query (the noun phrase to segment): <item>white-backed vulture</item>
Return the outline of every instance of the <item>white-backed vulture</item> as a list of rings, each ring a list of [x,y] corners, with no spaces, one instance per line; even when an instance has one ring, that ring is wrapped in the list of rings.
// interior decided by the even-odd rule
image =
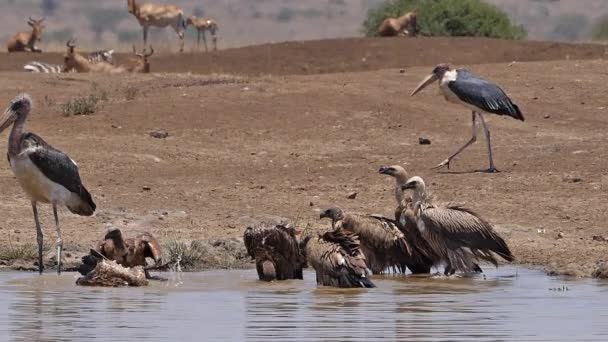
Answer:
[[[359,242],[358,237],[354,234],[339,229],[334,231],[321,234],[315,237],[309,238],[303,241],[303,246],[308,263],[315,269],[317,282],[320,285],[344,288],[353,288],[357,287],[368,288],[376,287],[368,277],[368,273],[365,258],[359,247]]]
[[[432,264],[418,249],[411,245],[411,241],[407,240],[406,237],[399,227],[397,221],[378,215],[368,215],[345,213],[339,208],[333,207],[324,211],[320,214],[320,218],[330,218],[334,229],[342,229],[346,231],[357,235],[360,242],[361,249],[366,258],[366,263],[373,274],[381,274],[386,270],[391,268],[404,274],[408,266],[413,273],[420,273],[420,264]],[[427,273],[431,270],[429,265],[428,270],[424,269],[422,273]]]
[[[162,251],[159,241],[151,234],[146,232],[138,235],[134,238],[124,238],[120,229],[116,228],[107,232],[103,240],[99,241],[95,247],[94,251],[106,259],[111,260],[124,267],[131,268],[137,266],[147,267],[146,258],[150,258],[154,260],[155,265],[160,265],[162,261]],[[95,267],[97,261],[94,255],[89,258],[83,258],[84,265],[79,271],[84,274],[89,270]],[[147,270],[145,270],[146,278],[151,278]]]
[[[442,262],[446,264],[445,275],[451,275],[457,271],[466,273],[473,272],[482,272],[477,262],[481,259],[489,262],[497,266],[498,262],[493,253],[498,255],[510,263],[514,258],[506,243],[500,235],[493,229],[492,225],[471,210],[455,204],[449,204],[445,206],[438,206],[433,203],[426,191],[426,187],[422,178],[416,176],[411,178],[402,186],[402,190],[413,190],[413,218],[418,229],[423,237],[441,258]],[[406,219],[405,215],[401,215],[404,221]]]
[[[303,279],[303,274],[302,270],[305,265],[305,259],[299,245],[296,235],[296,229],[282,225],[270,226],[261,225],[254,227],[247,227],[244,233],[244,242],[249,255],[256,261],[256,267],[259,279],[265,281],[295,279]]]

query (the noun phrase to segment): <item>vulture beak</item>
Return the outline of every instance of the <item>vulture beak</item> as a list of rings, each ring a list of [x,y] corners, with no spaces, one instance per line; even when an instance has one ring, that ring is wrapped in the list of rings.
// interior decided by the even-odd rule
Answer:
[[[390,171],[391,168],[387,166],[381,166],[379,170],[379,173],[382,174],[389,175],[391,174]]]
[[[411,94],[411,96],[413,96],[417,94],[419,92],[426,87],[439,79],[434,73],[432,73],[423,80]]]
[[[0,118],[0,133],[7,129],[15,120],[17,116],[10,106],[9,106]]]

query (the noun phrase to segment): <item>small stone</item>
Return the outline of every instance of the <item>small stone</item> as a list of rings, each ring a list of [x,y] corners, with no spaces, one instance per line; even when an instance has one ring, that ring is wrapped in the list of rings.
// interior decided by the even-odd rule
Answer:
[[[563,237],[565,236],[563,232],[558,232],[557,237],[559,239],[565,238]]]
[[[356,192],[352,192],[348,194],[347,197],[349,199],[354,199],[356,198],[358,193]]]
[[[538,98],[539,97],[535,96],[531,98],[534,100],[538,100]]]
[[[429,145],[431,144],[431,140],[425,137],[419,137],[419,144],[422,145]]]
[[[166,130],[162,129],[158,129],[160,130],[153,131],[149,133],[150,136],[159,139],[163,139],[168,137],[169,135],[169,134]]]
[[[151,189],[151,187],[149,186],[144,186],[141,188],[145,191],[150,191]]]
[[[399,69],[399,73],[403,74],[404,72],[405,74],[405,70],[406,69],[403,68]]]
[[[569,175],[565,175],[563,178],[563,182],[572,183],[579,183],[583,181],[583,178],[578,176]]]
[[[545,119],[549,119],[551,116],[548,114],[546,114],[542,117]]]
[[[310,201],[309,204],[310,207],[313,207],[314,206],[314,202]]]
[[[111,127],[117,129],[119,129],[123,127],[113,124],[112,123]]]
[[[593,240],[596,241],[604,242],[608,242],[608,237],[606,237],[599,235],[595,235],[594,237],[593,235]]]

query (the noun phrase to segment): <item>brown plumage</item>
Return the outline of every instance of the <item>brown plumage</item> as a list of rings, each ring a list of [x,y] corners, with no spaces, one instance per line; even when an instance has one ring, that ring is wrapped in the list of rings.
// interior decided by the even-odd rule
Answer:
[[[403,190],[413,189],[413,216],[409,219],[413,219],[422,236],[440,257],[442,262],[446,264],[445,274],[450,275],[457,271],[462,272],[482,272],[477,264],[478,260],[485,260],[497,266],[498,262],[493,253],[498,255],[509,262],[515,260],[506,243],[490,224],[473,211],[456,204],[448,204],[444,206],[435,205],[427,193],[424,181],[419,177],[412,177],[407,183],[402,186]],[[404,214],[403,221],[407,220]]]
[[[244,242],[249,255],[256,261],[256,268],[258,273],[259,279],[265,281],[295,279],[303,279],[303,274],[302,270],[305,263],[305,259],[301,250],[296,236],[296,232],[295,228],[282,225],[270,226],[261,225],[256,227],[248,227],[244,233]]]
[[[415,274],[419,274],[430,273],[432,267],[440,262],[440,258],[434,251],[425,239],[421,235],[413,219],[412,201],[410,196],[401,189],[403,185],[407,183],[408,178],[407,173],[403,167],[399,165],[381,166],[378,173],[393,177],[395,180],[395,197],[397,204],[395,211],[395,220],[398,226],[405,238],[409,243],[412,259],[407,265],[411,272]]]
[[[409,265],[416,270],[415,265],[420,258],[424,258],[424,255],[417,254],[418,250],[413,248],[399,227],[397,221],[378,215],[368,215],[345,213],[339,208],[333,207],[324,211],[320,214],[320,218],[330,218],[334,229],[342,229],[347,232],[352,233],[357,235],[360,241],[361,249],[365,256],[367,265],[373,274],[381,274],[390,269],[404,273]]]
[[[351,288],[356,287],[371,288],[375,286],[368,277],[368,273],[365,258],[359,247],[359,238],[354,234],[339,229],[334,231],[325,233],[309,239],[305,240],[304,247],[307,260],[309,264],[315,269],[317,282],[320,285],[344,288]]]
[[[109,260],[113,260],[124,267],[147,266],[146,258],[152,258],[157,266],[162,262],[162,250],[158,241],[154,236],[147,232],[138,235],[134,238],[130,238],[124,239],[120,229],[112,229],[105,235],[104,239],[97,244],[95,250]],[[146,276],[149,277],[149,275],[146,271]]]

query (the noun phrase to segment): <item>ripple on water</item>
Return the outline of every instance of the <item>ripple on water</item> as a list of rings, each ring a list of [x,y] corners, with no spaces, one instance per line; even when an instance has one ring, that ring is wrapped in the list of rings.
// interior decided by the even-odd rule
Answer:
[[[325,341],[397,340],[420,341],[436,340],[499,341],[516,340],[539,341],[606,341],[608,334],[608,283],[589,280],[566,280],[548,277],[539,272],[522,268],[507,267],[496,270],[489,269],[485,276],[466,278],[384,276],[375,278],[377,289],[336,289],[316,286],[313,272],[306,272],[304,281],[265,283],[257,281],[255,271],[213,271],[198,273],[172,274],[170,281],[163,283],[155,282],[147,288],[90,288],[74,286],[75,274],[65,274],[60,277],[50,273],[42,276],[24,273],[0,273],[0,335],[16,341],[79,341],[87,339],[114,341],[130,340],[149,341],[194,341],[229,340],[266,341],[270,339],[296,341],[320,340]],[[565,286],[569,291],[555,291]]]

